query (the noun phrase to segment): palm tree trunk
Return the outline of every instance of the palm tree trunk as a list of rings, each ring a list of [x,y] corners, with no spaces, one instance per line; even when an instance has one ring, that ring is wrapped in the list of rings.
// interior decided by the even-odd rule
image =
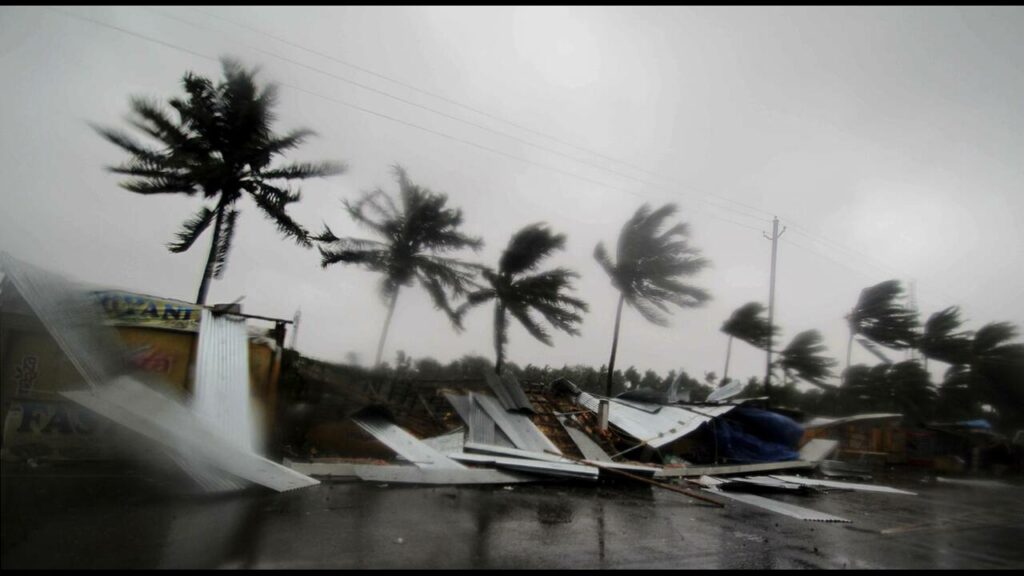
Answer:
[[[624,303],[624,295],[622,295],[618,304],[615,323],[613,340],[606,382],[606,396],[610,397],[612,394],[613,377],[619,332],[622,308]]]
[[[834,409],[837,416],[841,413],[840,406],[841,396],[849,392],[846,388],[851,361],[852,345],[854,336],[854,332],[851,325],[847,348],[846,363],[846,367],[843,373],[842,381],[840,386],[836,393]]]
[[[505,311],[500,301],[496,301],[495,306],[494,329],[494,343],[496,355],[495,373],[500,375],[503,364],[504,349],[503,342],[503,338],[505,327]]]
[[[376,352],[375,367],[381,365],[381,358],[386,338],[393,314],[395,307],[399,291],[399,287],[396,287],[389,306],[388,311]]]
[[[723,376],[721,380],[722,385],[726,384],[728,379],[728,371],[730,362],[731,352],[731,345],[734,337],[730,335],[728,341],[727,350],[727,354]]]
[[[196,300],[197,305],[203,305],[205,304],[210,281],[216,266],[216,255],[220,239],[221,229],[224,212],[224,207],[218,204],[213,230],[213,234],[208,257],[199,289]]]
[[[606,397],[610,398],[612,394],[613,377],[621,317],[622,308],[624,303],[624,294],[621,294],[617,309],[614,331],[613,342],[608,368],[606,383]],[[607,398],[602,400],[599,410],[599,428],[602,432],[606,430],[607,424],[607,417],[609,408]]]

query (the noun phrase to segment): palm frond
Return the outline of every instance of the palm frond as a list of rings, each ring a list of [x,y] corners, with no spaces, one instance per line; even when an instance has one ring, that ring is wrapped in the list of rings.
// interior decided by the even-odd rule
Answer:
[[[182,229],[176,233],[176,240],[168,245],[168,249],[174,253],[179,253],[187,251],[215,218],[216,212],[204,206],[203,208],[184,223]]]
[[[499,268],[504,274],[513,275],[536,269],[540,262],[557,250],[564,249],[566,238],[564,234],[555,234],[545,224],[537,223],[525,227],[517,232],[513,236],[499,261]]]
[[[304,179],[324,177],[340,174],[344,172],[347,168],[344,163],[336,162],[321,162],[317,163],[304,162],[300,163],[294,163],[279,167],[275,169],[261,171],[260,177],[267,179]]]
[[[285,236],[293,239],[300,245],[306,247],[312,246],[308,231],[293,220],[285,211],[286,205],[299,200],[298,193],[288,192],[264,183],[254,192],[250,194],[267,218],[275,224],[280,232]]]

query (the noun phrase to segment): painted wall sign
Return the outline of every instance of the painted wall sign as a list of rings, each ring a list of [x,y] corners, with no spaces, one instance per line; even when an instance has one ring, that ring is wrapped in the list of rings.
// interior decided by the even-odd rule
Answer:
[[[120,291],[109,290],[93,292],[99,300],[110,324],[118,326],[147,326],[194,332],[198,331],[200,316],[200,307],[195,304]]]

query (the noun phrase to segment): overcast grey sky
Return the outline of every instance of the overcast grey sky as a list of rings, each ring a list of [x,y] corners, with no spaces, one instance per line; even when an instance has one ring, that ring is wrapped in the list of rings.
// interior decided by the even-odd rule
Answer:
[[[647,324],[635,311],[625,311],[617,365],[666,370],[683,367],[693,376],[722,371],[726,342],[718,327],[733,309],[752,299],[767,303],[771,244],[761,236],[775,213],[788,228],[779,245],[776,316],[786,339],[807,328],[823,331],[832,354],[842,361],[847,340],[843,317],[863,287],[891,278],[915,279],[922,315],[959,303],[974,328],[994,319],[1024,324],[1024,193],[1024,12],[1021,8],[521,7],[252,7],[207,8],[79,7],[61,9],[2,7],[0,11],[0,77],[4,78],[0,144],[0,250],[82,280],[173,298],[194,299],[208,245],[206,236],[188,254],[171,255],[164,246],[199,203],[197,197],[142,197],[120,189],[103,167],[123,160],[121,152],[92,133],[87,122],[123,127],[129,96],[175,97],[185,70],[219,77],[218,55],[233,55],[262,68],[261,78],[282,83],[278,130],[310,126],[320,134],[294,156],[297,160],[341,159],[351,167],[345,175],[308,183],[293,216],[314,230],[326,221],[337,233],[365,235],[342,214],[339,200],[379,186],[395,191],[388,166],[401,162],[415,182],[446,193],[465,213],[465,230],[485,238],[479,260],[494,264],[512,232],[540,220],[568,235],[568,249],[550,261],[579,271],[579,294],[592,305],[578,338],[557,333],[550,349],[513,325],[508,358],[521,364],[604,364],[608,358],[617,295],[591,253],[598,240],[613,244],[622,224],[641,203],[675,201],[712,266],[692,280],[715,298],[703,309],[677,311],[670,329]],[[283,239],[246,199],[225,277],[211,286],[211,303],[242,297],[248,312],[289,318],[302,307],[298,347],[305,354],[339,362],[351,351],[370,361],[385,313],[373,275],[351,268],[320,269],[318,254]],[[467,331],[457,335],[420,290],[405,290],[399,300],[387,350],[448,360],[471,352],[491,357],[491,313],[481,309],[467,319]],[[731,376],[763,375],[764,353],[735,345]],[[516,138],[511,138],[372,92],[340,77]],[[854,349],[854,362],[875,362],[865,350]],[[68,14],[120,27],[121,32]],[[452,100],[494,116],[470,112]]]

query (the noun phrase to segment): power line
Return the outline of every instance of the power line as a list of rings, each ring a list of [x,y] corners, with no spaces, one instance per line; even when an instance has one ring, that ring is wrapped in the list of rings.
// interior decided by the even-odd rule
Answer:
[[[280,85],[366,113],[467,145],[551,171],[585,181],[617,192],[629,194],[641,198],[640,194],[546,164],[541,163],[407,121],[335,98],[286,83]],[[476,127],[502,135],[550,152],[633,179],[640,183],[657,186],[653,183],[586,162],[560,152],[536,145],[498,131],[440,112],[330,73],[258,48],[249,47],[293,64],[298,65],[406,103]],[[52,7],[46,7],[50,10],[70,17],[79,19],[176,50],[211,61],[218,61],[217,58],[112,24]],[[857,256],[873,266],[885,270],[889,274],[900,275],[893,268],[839,243],[812,233],[790,219],[786,219],[801,235],[828,245],[833,249]],[[758,218],[751,214],[710,202],[709,197],[725,200],[768,214],[763,210],[725,197],[721,197],[710,194],[705,194],[698,198],[710,207],[729,211],[748,218]],[[759,228],[722,217],[705,211],[706,216],[759,232]],[[156,11],[165,16],[197,27],[201,27],[185,20]],[[295,46],[319,55],[317,52],[295,45]],[[428,92],[409,86],[411,88],[438,97]],[[386,79],[401,84],[403,83],[381,76]],[[669,178],[652,173],[661,178],[669,180]],[[268,34],[279,41],[288,42]]]
[[[318,51],[260,29],[246,25],[204,10],[193,9],[197,12],[229,24],[267,37],[279,42],[396,84],[417,92],[443,101],[575,149],[631,168],[635,170],[685,187],[690,186],[678,180],[640,167],[525,126],[479,109],[443,95],[432,92],[323,52]],[[356,85],[363,88],[472,126],[507,137],[530,146],[642,183],[653,186],[657,184],[542,146],[537,145],[520,138],[421,105],[393,95],[277,55],[261,49],[254,48],[264,53]],[[768,211],[728,197],[704,192],[695,194],[705,203],[746,217],[758,219],[772,214]],[[825,243],[835,249],[863,259],[870,264],[898,277],[901,273],[891,266],[828,238],[814,233],[790,219],[786,219],[796,232],[810,239]],[[708,198],[726,201],[760,213],[756,215],[727,206],[711,203]],[[198,25],[151,8],[158,13],[194,26]],[[957,300],[946,294],[941,294],[952,300]]]
[[[565,175],[586,181],[613,191],[632,195],[644,199],[639,193],[624,189],[584,176],[545,164],[540,163],[429,128],[335,98],[328,96],[287,83],[279,83],[279,85],[320,98],[343,105],[361,112],[379,117],[467,145]],[[217,62],[219,59],[208,55],[114,25],[98,20],[47,6],[46,9],[130,35],[134,37],[187,53],[204,59]],[[706,216],[737,225],[753,228],[713,214],[704,212]]]
[[[507,138],[533,148],[563,157],[581,164],[650,186],[664,189],[663,185],[644,179],[556,150],[481,124],[452,115],[393,94],[336,74],[243,42],[237,42],[250,49],[280,60],[358,87],[368,91],[466,125]],[[712,203],[709,199],[718,197],[709,193],[684,192],[709,205],[746,217],[761,219],[761,215],[753,215],[730,207]],[[212,32],[217,31],[150,7],[149,10],[167,18],[175,20],[196,28]],[[319,53],[302,47],[293,43],[288,43],[302,49],[323,56]],[[267,34],[270,37],[283,42],[280,38]],[[671,193],[680,193],[674,189]]]

